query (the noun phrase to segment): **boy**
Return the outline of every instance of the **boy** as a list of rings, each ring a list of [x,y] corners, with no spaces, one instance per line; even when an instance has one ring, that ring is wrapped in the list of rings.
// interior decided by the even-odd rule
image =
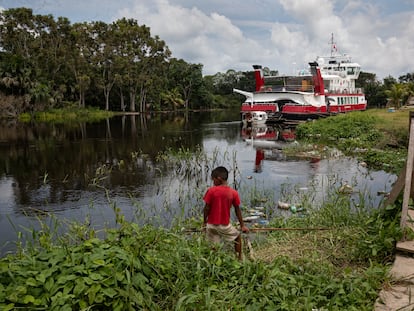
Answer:
[[[214,185],[208,189],[203,198],[205,203],[204,212],[204,222],[203,227],[206,231],[208,240],[216,243],[220,242],[221,238],[227,241],[234,241],[235,245],[235,250],[240,260],[242,259],[242,247],[241,234],[230,222],[230,210],[233,205],[240,225],[242,232],[249,232],[249,230],[244,224],[240,208],[240,198],[237,191],[228,186],[227,182],[228,176],[228,170],[224,167],[221,166],[214,169],[211,175]]]

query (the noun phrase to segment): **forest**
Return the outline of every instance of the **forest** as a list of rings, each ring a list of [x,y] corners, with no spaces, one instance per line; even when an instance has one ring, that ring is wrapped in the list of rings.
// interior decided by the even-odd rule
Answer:
[[[123,18],[109,24],[100,21],[77,23],[72,24],[66,17],[55,18],[51,15],[34,15],[31,8],[14,8],[0,12],[0,117],[14,118],[25,112],[43,111],[54,108],[83,107],[94,107],[104,110],[127,112],[167,111],[234,108],[238,107],[243,98],[232,92],[233,87],[253,92],[255,83],[253,71],[237,71],[230,69],[226,72],[203,76],[203,65],[189,63],[182,59],[173,58],[173,53],[161,38],[152,35],[149,27],[139,24],[137,20]],[[361,72],[357,85],[364,89],[369,107],[383,107],[389,104],[398,107],[405,104],[414,93],[414,73],[408,73],[396,79],[390,76],[379,82],[375,73]],[[264,69],[268,72],[277,73],[277,70]]]

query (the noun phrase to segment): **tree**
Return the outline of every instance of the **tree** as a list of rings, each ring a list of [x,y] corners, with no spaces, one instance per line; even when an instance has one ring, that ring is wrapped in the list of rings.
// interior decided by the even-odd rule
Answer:
[[[414,82],[414,72],[410,73],[408,73],[399,77],[398,80],[401,83],[405,83]]]
[[[68,64],[76,81],[74,87],[78,92],[79,107],[85,107],[86,99],[86,93],[91,84],[91,73],[90,60],[92,56],[92,50],[90,47],[89,25],[86,23],[77,23],[72,26],[72,31],[71,33],[73,38],[68,46],[70,50],[68,61]]]
[[[185,109],[189,110],[191,101],[190,100],[192,97],[197,98],[197,92],[203,84],[202,69],[202,64],[191,64],[186,62],[182,59],[176,59],[174,58],[170,60],[168,71],[168,79],[171,87],[171,84],[179,88],[180,92],[185,104]]]
[[[111,91],[115,83],[116,73],[115,74],[116,48],[117,50],[116,38],[113,34],[112,28],[103,22],[94,22],[89,25],[94,44],[93,45],[93,51],[91,56],[92,66],[95,69],[96,73],[94,77],[97,88],[102,89],[105,100],[105,110],[109,110],[109,100]]]
[[[390,89],[385,91],[386,95],[388,96],[389,104],[397,108],[400,108],[402,99],[404,95],[405,91],[405,89],[404,85],[399,83],[396,83],[392,85]]]

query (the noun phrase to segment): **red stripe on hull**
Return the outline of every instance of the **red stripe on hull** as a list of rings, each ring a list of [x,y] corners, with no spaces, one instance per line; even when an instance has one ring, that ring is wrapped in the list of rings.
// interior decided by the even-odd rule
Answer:
[[[256,111],[273,112],[277,112],[278,110],[278,109],[277,105],[273,104],[256,104],[252,105],[248,104],[242,104],[241,111],[243,112]]]
[[[344,113],[354,111],[362,111],[366,110],[367,105],[365,102],[360,104],[336,105],[331,105],[328,111],[326,106],[319,107],[308,105],[291,105],[287,104],[283,105],[281,113],[282,116],[288,119],[292,119],[317,118],[318,116],[339,113]],[[279,112],[277,104],[257,104],[251,105],[247,103],[242,105],[241,112],[264,111],[269,113],[274,112]]]
[[[287,105],[283,106],[282,110],[282,114],[305,114],[303,115],[309,114],[338,113],[356,111],[362,111],[366,110],[366,104],[354,104],[350,105],[334,105],[330,106],[329,111],[328,111],[326,106],[319,107],[309,106]]]

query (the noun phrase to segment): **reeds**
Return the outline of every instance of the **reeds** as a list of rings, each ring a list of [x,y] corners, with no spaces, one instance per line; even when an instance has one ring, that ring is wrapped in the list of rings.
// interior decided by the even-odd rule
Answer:
[[[401,235],[398,224],[398,207],[392,206],[382,209],[373,209],[356,194],[340,192],[341,181],[335,176],[304,186],[284,184],[280,193],[275,193],[273,185],[244,182],[237,166],[237,154],[216,150],[209,156],[199,149],[195,152],[187,150],[171,151],[161,154],[154,163],[150,163],[152,172],[158,177],[158,188],[154,201],[147,204],[130,195],[131,212],[125,213],[104,185],[113,168],[99,168],[95,177],[91,178],[91,186],[104,191],[109,209],[113,211],[113,220],[109,220],[105,228],[98,229],[93,226],[91,215],[86,215],[84,222],[64,224],[67,231],[62,232],[60,223],[49,226],[39,216],[40,230],[31,231],[32,239],[29,244],[21,245],[15,254],[10,254],[0,260],[0,309],[5,310],[21,309],[52,310],[237,310],[371,310],[382,283],[386,280],[387,264],[392,258],[395,242]],[[210,183],[211,170],[218,165],[227,166],[231,173],[231,182],[243,195],[245,208],[261,205],[272,227],[288,227],[303,228],[321,226],[334,229],[325,231],[280,231],[250,234],[256,260],[248,260],[248,249],[244,248],[245,260],[241,262],[224,246],[213,250],[200,233],[184,234],[181,227],[200,227],[202,218],[202,195]],[[306,214],[282,212],[276,207],[279,197],[305,208]],[[141,155],[137,153],[124,161],[125,166],[136,164]],[[316,191],[322,185],[325,191],[319,195]]]

